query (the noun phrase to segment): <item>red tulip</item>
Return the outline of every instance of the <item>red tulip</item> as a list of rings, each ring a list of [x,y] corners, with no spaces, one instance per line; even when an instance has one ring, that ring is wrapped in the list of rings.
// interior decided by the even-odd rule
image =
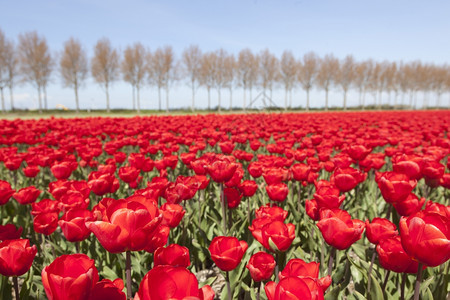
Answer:
[[[286,224],[280,221],[275,221],[265,218],[260,220],[264,221],[258,227],[258,219],[255,219],[250,229],[253,235],[267,250],[275,252],[278,251],[284,252],[290,247],[292,243],[295,238],[295,225],[290,223]]]
[[[416,180],[409,179],[407,175],[399,173],[389,172],[383,173],[376,173],[376,180],[380,189],[382,195],[386,202],[391,203],[397,202],[406,199],[417,184]]]
[[[126,300],[126,294],[122,291],[124,288],[124,284],[122,279],[119,278],[112,281],[108,279],[104,279],[96,283],[93,288],[89,296],[88,300]]]
[[[320,219],[319,210],[319,208],[316,200],[314,199],[310,199],[312,200],[306,200],[305,203],[305,209],[307,214],[312,220],[317,221]]]
[[[74,162],[62,161],[64,162],[57,163],[52,166],[51,169],[52,174],[58,179],[65,179],[69,178],[73,170],[75,170],[77,166],[78,166],[76,162],[72,163]]]
[[[14,240],[5,240],[0,243],[0,273],[4,276],[21,276],[29,270],[36,255],[37,249],[35,245],[30,247],[30,241],[27,239],[16,239]]]
[[[165,265],[164,266],[160,265],[153,268],[145,275],[139,286],[139,290],[134,299],[135,300],[149,300],[172,299],[188,299],[211,300],[214,298],[214,293],[209,286],[205,286],[200,289],[198,287],[198,282],[194,274],[185,268],[181,267],[176,267]]]
[[[392,203],[397,212],[402,216],[408,216],[421,210],[425,202],[425,198],[421,198],[419,201],[419,199],[415,194],[411,193],[406,199],[396,202]]]
[[[373,149],[367,148],[363,145],[351,145],[347,150],[348,155],[354,160],[356,161],[360,161],[366,158],[366,157],[372,150]]]
[[[299,163],[298,164],[294,164],[291,168],[292,174],[293,174],[293,178],[297,181],[306,181],[308,180],[308,176],[310,171],[310,167],[308,165]]]
[[[316,191],[314,195],[314,199],[316,200],[318,207],[322,208],[326,208],[330,209],[339,208],[345,199],[345,195],[340,195],[340,190],[335,187],[334,185],[327,181],[321,180],[316,184]]]
[[[223,192],[225,197],[225,198],[228,208],[232,209],[238,207],[238,206],[240,203],[243,195],[242,195],[238,189],[232,188],[225,188]]]
[[[276,264],[274,257],[271,255],[261,251],[254,254],[250,259],[246,267],[249,271],[252,278],[255,282],[258,282],[270,279],[273,274]]]
[[[187,268],[190,264],[189,249],[185,247],[181,246],[177,244],[172,244],[166,247],[161,247],[156,250],[154,254],[154,266],[163,265],[170,265],[176,267],[183,267]]]
[[[86,227],[85,223],[94,220],[92,212],[88,210],[84,209],[71,209],[66,212],[58,222],[64,235],[68,241],[73,242],[77,242],[85,240],[92,232]]]
[[[402,246],[400,236],[394,236],[389,238],[380,240],[376,248],[381,266],[385,269],[388,270],[400,273],[416,273],[418,269],[418,262],[406,253]]]
[[[128,251],[138,251],[143,250],[157,227],[161,221],[162,217],[156,205],[142,196],[132,196],[126,199],[123,199],[112,202],[106,209],[106,215],[103,215],[103,221],[87,222],[86,225],[96,236],[102,246],[108,251],[112,253],[116,253]]]
[[[352,220],[350,215],[346,211],[338,209],[328,210],[330,209],[324,209],[320,211],[320,220],[317,225],[327,243],[337,249],[342,250],[349,248],[352,244],[361,238],[366,224],[360,220]]]
[[[23,171],[23,172],[25,176],[29,178],[33,178],[37,176],[37,175],[40,171],[40,170],[39,166],[35,165],[29,165],[21,170]]]
[[[42,272],[42,282],[47,296],[49,300],[69,300],[88,299],[92,289],[98,281],[99,277],[98,272],[94,264],[94,260],[90,259],[86,254],[73,254],[71,255],[63,255],[55,259],[50,265],[45,267]]]
[[[0,180],[0,205],[3,205],[7,203],[11,197],[15,192],[15,190],[11,189],[11,187],[10,183],[6,181]]]
[[[153,235],[150,240],[146,243],[144,250],[150,253],[154,253],[159,247],[162,247],[167,244],[168,239],[170,231],[170,227],[163,225],[160,224],[155,230]]]
[[[34,230],[36,233],[40,233],[45,235],[49,235],[53,233],[57,228],[58,224],[58,213],[54,212],[49,212],[47,213],[42,213],[35,216],[33,220],[33,224]]]
[[[20,239],[23,229],[22,227],[16,228],[17,227],[13,224],[8,224],[4,225],[0,225],[0,241],[9,240]]]
[[[356,187],[356,185],[362,182],[366,179],[367,175],[365,175],[360,171],[359,170],[348,167],[349,168],[337,168],[334,172],[332,179],[337,188],[342,192],[347,192],[351,190]]]
[[[400,221],[400,234],[403,247],[407,254],[425,265],[433,267],[438,266],[446,262],[450,257],[450,222],[449,218],[436,212],[424,211],[420,211],[408,217],[402,217]]]
[[[303,279],[296,277],[289,277],[281,280],[277,283],[273,282],[274,281],[268,282],[265,286],[265,292],[269,300],[283,300],[287,299],[292,300],[309,300],[313,299],[311,293],[310,289]]]
[[[219,183],[223,183],[230,180],[233,176],[235,172],[239,165],[231,161],[225,159],[221,160],[220,159],[215,161],[207,167],[207,169],[208,173],[215,182]]]
[[[236,268],[239,263],[240,263],[243,256],[248,247],[247,243],[244,241],[240,241],[234,237],[219,236],[214,238],[208,248],[211,254],[211,258],[219,268],[223,271],[230,271]]]
[[[251,180],[246,180],[244,181],[238,185],[239,190],[240,190],[244,197],[249,197],[253,196],[256,192],[258,187],[255,181]]]
[[[371,223],[367,219],[365,223],[366,225],[366,236],[370,242],[376,245],[383,239],[389,238],[398,235],[395,224],[386,219],[382,218],[374,218]]]
[[[177,204],[164,203],[161,207],[162,216],[163,218],[161,224],[162,225],[169,226],[170,228],[174,228],[178,226],[186,212],[181,205]]]
[[[262,218],[267,217],[271,219],[272,220],[284,221],[286,218],[288,214],[288,212],[274,204],[269,203],[264,206],[262,206],[255,211],[255,218]]]
[[[135,169],[137,168],[130,166],[125,166],[120,168],[118,173],[121,180],[129,184],[136,181],[140,173],[140,169]]]
[[[270,184],[266,186],[266,191],[268,195],[270,200],[280,202],[284,201],[287,197],[289,191],[287,185],[284,183],[280,183],[276,184]]]

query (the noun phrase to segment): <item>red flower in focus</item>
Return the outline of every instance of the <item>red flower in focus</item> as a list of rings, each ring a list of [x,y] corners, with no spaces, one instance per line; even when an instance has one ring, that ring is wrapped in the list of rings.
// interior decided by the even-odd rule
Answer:
[[[332,179],[332,181],[341,192],[347,192],[351,190],[356,187],[356,185],[362,182],[366,179],[367,175],[356,169],[350,167],[346,168],[337,168],[334,172]]]
[[[305,281],[297,277],[289,277],[281,280],[277,283],[273,282],[274,281],[268,282],[265,286],[265,292],[269,300],[282,300],[289,299],[296,300],[294,299],[303,300],[312,300],[311,290],[305,282]]]
[[[274,204],[269,203],[264,206],[262,206],[255,211],[255,216],[257,219],[260,218],[268,217],[272,220],[284,221],[286,218],[288,214],[288,212]]]
[[[392,203],[397,212],[402,216],[408,216],[421,210],[425,202],[425,198],[423,198],[419,199],[415,194],[411,193],[406,199],[396,202]]]
[[[41,192],[40,190],[33,186],[28,186],[30,187],[23,188],[13,194],[14,199],[18,202],[23,205],[30,204],[36,201],[39,196]]]
[[[416,180],[409,179],[407,175],[399,173],[391,172],[386,172],[382,173],[376,173],[376,179],[377,183],[382,195],[386,202],[392,203],[406,199],[417,184]]]
[[[280,183],[276,184],[271,184],[266,186],[266,191],[268,195],[270,200],[280,202],[284,201],[287,197],[288,193],[288,186],[284,183]]]
[[[75,162],[73,162],[64,161],[59,163],[54,164],[51,168],[51,171],[55,178],[59,180],[64,179],[68,179],[73,171],[77,168],[78,164]]]
[[[279,251],[283,252],[287,250],[291,245],[295,237],[295,225],[290,223],[286,224],[281,221],[274,221],[266,217],[261,219],[255,219],[252,223],[252,225],[249,229],[251,230],[252,234],[256,240],[262,244],[267,250],[275,252]]]
[[[37,233],[40,233],[45,235],[49,235],[53,233],[57,228],[58,224],[58,213],[54,212],[50,212],[46,213],[41,213],[34,217],[33,222],[34,231]]]
[[[233,176],[238,166],[239,165],[234,162],[226,159],[220,159],[216,160],[211,164],[207,166],[207,169],[208,173],[215,182],[219,183],[223,183],[230,180]]]
[[[219,236],[214,238],[208,248],[211,254],[211,258],[217,266],[219,268],[223,271],[230,271],[236,268],[241,261],[244,254],[248,247],[247,243],[244,241],[240,241],[234,237]]]
[[[70,300],[87,299],[99,278],[98,272],[94,264],[94,260],[90,259],[86,254],[73,254],[71,255],[63,255],[55,259],[50,265],[45,267],[42,272],[42,282],[47,296],[49,300]]]
[[[384,218],[374,218],[371,223],[367,219],[365,223],[366,225],[366,236],[370,242],[376,245],[383,239],[389,238],[398,235],[397,227],[390,221]]]
[[[178,225],[181,221],[186,212],[181,205],[177,204],[164,203],[161,207],[160,209],[162,212],[163,219],[160,225],[164,225],[173,228],[177,227]]]
[[[316,200],[318,208],[326,208],[330,209],[339,208],[345,199],[345,195],[340,195],[340,190],[335,187],[334,185],[329,182],[324,180],[320,180],[320,181],[316,183],[316,191],[314,195],[314,200]]]
[[[142,196],[131,196],[131,197],[114,201],[107,207],[104,215],[101,221],[87,222],[86,225],[95,235],[103,247],[108,251],[112,253],[117,253],[127,251],[138,251],[143,250],[157,227],[161,221],[162,217],[156,205]]]
[[[439,186],[439,181],[440,179],[443,175],[445,171],[445,166],[438,162],[439,161],[429,160],[424,160],[424,162],[422,170],[422,174],[424,177],[427,184],[428,185],[434,188],[435,187]]]
[[[418,262],[416,261],[410,256],[405,252],[402,246],[400,236],[394,236],[389,238],[380,240],[376,248],[381,266],[385,269],[399,273],[416,273],[418,269]]]
[[[129,184],[133,182],[136,182],[140,173],[140,169],[130,166],[125,166],[120,168],[118,173],[121,180]]]
[[[293,176],[293,178],[297,181],[306,181],[308,180],[308,176],[310,171],[310,167],[308,165],[299,163],[297,164],[292,165],[291,169]]]
[[[126,300],[126,294],[122,291],[124,288],[124,284],[122,279],[119,278],[112,281],[108,279],[104,279],[96,283],[93,288],[91,292],[88,300]]]
[[[314,199],[308,200],[308,198],[305,202],[305,209],[307,214],[312,220],[317,221],[320,219],[319,211],[319,207],[316,200]]]
[[[15,190],[11,189],[11,187],[10,183],[6,181],[0,180],[0,205],[3,205],[7,203],[11,197],[15,192]]]
[[[255,282],[258,282],[268,280],[273,274],[276,264],[275,260],[273,256],[267,253],[261,251],[254,254],[250,259],[246,267],[249,271],[252,278]]]
[[[144,249],[146,251],[150,253],[154,253],[159,247],[162,247],[167,244],[168,239],[170,231],[170,227],[162,225],[159,225],[155,230],[153,235],[149,241],[147,243]]]
[[[238,187],[244,197],[249,197],[253,196],[256,192],[258,187],[255,181],[251,180],[245,180],[239,184]]]
[[[403,247],[407,254],[422,263],[428,266],[435,267],[445,263],[450,257],[450,222],[449,218],[436,212],[424,211],[420,211],[408,217],[402,217],[399,223],[401,240]]]
[[[77,242],[85,240],[92,232],[86,227],[85,223],[94,220],[92,212],[88,210],[84,209],[79,209],[75,208],[67,211],[58,222],[64,235],[68,241],[73,242]]]
[[[36,255],[37,249],[35,245],[30,247],[30,241],[27,239],[15,239],[13,240],[5,240],[0,243],[0,273],[4,276],[21,276],[29,270]]]
[[[364,230],[365,224],[363,221],[356,219],[352,220],[350,215],[346,211],[338,209],[324,209],[320,211],[320,220],[317,225],[327,243],[337,249],[342,250],[349,248],[352,244],[361,238]]]
[[[181,246],[177,244],[172,244],[165,247],[161,247],[156,250],[154,254],[154,266],[163,265],[169,265],[175,267],[182,267],[187,268],[190,264],[189,249],[185,247]]]
[[[189,299],[212,300],[214,297],[214,293],[210,286],[207,285],[199,289],[197,279],[194,274],[185,268],[181,267],[176,267],[165,265],[161,265],[153,268],[145,275],[139,286],[139,290],[134,299],[135,300],[148,300],[171,299]]]

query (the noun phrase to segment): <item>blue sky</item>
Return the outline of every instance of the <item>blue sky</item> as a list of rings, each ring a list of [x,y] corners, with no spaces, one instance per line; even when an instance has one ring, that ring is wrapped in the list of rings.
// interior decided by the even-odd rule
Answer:
[[[8,38],[17,40],[18,34],[35,30],[46,38],[52,50],[56,53],[61,50],[64,42],[71,36],[79,38],[90,55],[97,40],[103,37],[109,38],[114,46],[120,49],[139,41],[153,50],[160,46],[171,45],[179,57],[184,48],[195,43],[204,51],[211,51],[221,48],[236,54],[242,49],[248,47],[256,53],[266,48],[279,57],[284,50],[291,50],[298,57],[309,51],[314,51],[320,55],[331,53],[341,58],[351,53],[358,59],[372,58],[376,60],[407,61],[418,60],[439,64],[449,63],[450,57],[450,17],[450,1],[382,0],[375,1],[353,0],[332,1],[258,0],[177,0],[155,1],[133,0],[128,1],[72,0],[45,0],[9,1],[0,1],[0,27]],[[104,93],[90,78],[80,93],[81,108],[102,108],[104,104]],[[60,103],[73,108],[73,91],[63,88],[57,73],[48,89],[50,108]],[[118,81],[111,90],[112,107],[131,107],[131,88],[126,84]],[[33,88],[27,84],[16,88],[15,92],[19,107],[35,108],[37,96]],[[182,81],[171,90],[170,99],[172,107],[189,106],[190,92]],[[156,108],[157,96],[154,88],[146,88],[142,93],[142,108]],[[313,106],[323,106],[322,92],[316,90],[312,95]],[[294,94],[294,105],[304,104],[305,94],[299,89]],[[199,89],[197,103],[203,108],[206,104],[206,91]],[[342,97],[338,90],[330,100],[332,104],[339,104]],[[233,101],[236,105],[241,102],[242,93],[236,89]],[[349,104],[357,102],[356,95],[350,95]],[[274,98],[280,98],[278,102],[283,103],[283,93],[279,92]],[[218,101],[213,97],[213,105]]]

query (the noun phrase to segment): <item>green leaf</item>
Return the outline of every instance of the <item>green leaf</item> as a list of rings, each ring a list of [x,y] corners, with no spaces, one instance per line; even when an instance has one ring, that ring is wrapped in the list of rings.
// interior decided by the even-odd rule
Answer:
[[[371,284],[370,299],[375,300],[384,300],[384,296],[383,291],[377,279],[372,274],[371,277]]]

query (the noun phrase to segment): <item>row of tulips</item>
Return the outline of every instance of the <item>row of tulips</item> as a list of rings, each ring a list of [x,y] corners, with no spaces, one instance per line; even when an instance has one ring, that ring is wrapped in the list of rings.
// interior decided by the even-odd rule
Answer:
[[[287,114],[157,117],[121,119],[103,118],[63,120],[59,119],[0,121],[0,162],[0,207],[1,211],[0,252],[1,298],[9,299],[14,289],[16,299],[39,299],[44,292],[49,299],[259,299],[334,299],[342,297],[353,299],[405,299],[411,296],[427,299],[444,299],[449,292],[450,224],[449,190],[450,180],[448,155],[450,151],[448,111],[432,112]],[[200,279],[200,273],[218,269],[211,277]],[[17,278],[27,273],[22,281]]]

